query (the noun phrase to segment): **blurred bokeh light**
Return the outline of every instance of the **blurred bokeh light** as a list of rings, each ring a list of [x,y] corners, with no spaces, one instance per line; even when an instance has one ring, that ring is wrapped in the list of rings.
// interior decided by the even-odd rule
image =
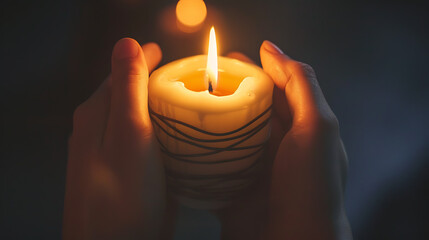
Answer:
[[[178,26],[182,31],[187,32],[193,32],[198,30],[198,26],[202,24],[206,17],[207,13],[207,9],[204,1],[200,0],[181,0],[177,3],[176,10],[176,14],[178,22]]]

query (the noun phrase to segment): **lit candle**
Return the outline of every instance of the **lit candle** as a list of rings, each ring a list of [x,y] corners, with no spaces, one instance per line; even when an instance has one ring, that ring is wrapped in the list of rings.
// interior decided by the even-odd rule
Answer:
[[[261,68],[253,64],[243,62],[235,59],[217,56],[217,48],[215,35],[213,27],[210,36],[208,55],[199,55],[178,60],[170,63],[153,72],[149,81],[149,106],[156,135],[159,141],[166,171],[168,188],[181,203],[196,208],[214,209],[223,207],[229,203],[244,190],[252,186],[261,167],[264,163],[263,155],[265,146],[270,133],[270,119],[272,100],[273,83]]]

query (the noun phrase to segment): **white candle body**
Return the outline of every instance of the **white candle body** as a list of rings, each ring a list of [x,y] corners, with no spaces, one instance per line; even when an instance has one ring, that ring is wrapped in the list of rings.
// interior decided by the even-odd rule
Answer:
[[[183,204],[196,208],[213,209],[223,207],[242,189],[251,185],[253,179],[248,177],[229,178],[211,177],[226,174],[232,175],[247,169],[250,174],[255,168],[256,161],[265,161],[261,155],[264,151],[259,147],[245,148],[249,146],[256,146],[266,142],[270,134],[270,126],[269,122],[270,110],[266,111],[272,105],[273,81],[256,65],[245,63],[235,59],[219,57],[219,71],[224,71],[237,76],[242,76],[243,80],[236,91],[231,95],[223,96],[215,96],[206,91],[197,92],[187,89],[183,82],[177,81],[189,73],[204,69],[207,61],[207,56],[201,55],[175,61],[160,68],[151,75],[149,82],[149,105],[152,112],[173,119],[180,121],[211,133],[222,133],[234,131],[247,124],[265,111],[264,115],[242,130],[226,136],[214,136],[197,131],[183,125],[169,121],[170,127],[152,114],[155,132],[161,144],[171,153],[179,155],[179,157],[193,162],[179,160],[163,153],[163,159],[167,174],[167,179],[170,189],[176,188],[180,191],[172,191]],[[178,131],[199,139],[212,140],[230,138],[241,135],[258,126],[261,126],[259,130],[236,139],[217,142],[202,142],[188,138]],[[243,157],[250,156],[239,160],[213,164],[206,163]],[[223,151],[215,150],[227,147],[242,140],[242,142],[234,146],[234,150]],[[181,157],[183,155],[209,153],[207,152],[216,152],[212,154],[203,156]],[[208,147],[214,149],[209,149],[191,144],[189,142]],[[219,81],[228,81],[228,79],[219,79]],[[269,123],[264,125],[264,121]]]

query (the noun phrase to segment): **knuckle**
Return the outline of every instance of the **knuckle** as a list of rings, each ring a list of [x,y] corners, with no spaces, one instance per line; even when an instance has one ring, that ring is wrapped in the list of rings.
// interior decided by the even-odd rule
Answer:
[[[301,63],[301,67],[304,72],[307,73],[314,73],[314,69],[310,65],[305,63]]]
[[[303,70],[302,65],[302,63],[297,61],[291,60],[290,60],[288,65],[290,70],[292,71],[290,72],[299,72]]]
[[[289,64],[289,68],[292,73],[299,74],[297,73],[305,75],[311,78],[315,77],[315,72],[313,68],[308,64],[301,62],[292,60]]]
[[[84,110],[82,105],[79,105],[75,110],[73,114],[73,121],[74,123],[79,122],[79,121],[81,118],[83,114],[83,112]]]
[[[305,124],[305,128],[309,131],[310,135],[318,136],[322,137],[335,136],[339,135],[339,124],[338,120],[335,115],[331,112],[332,113],[327,113],[323,114],[319,113],[315,114],[309,119],[307,120]]]
[[[75,131],[77,127],[78,128],[84,123],[87,110],[84,104],[80,104],[75,110],[73,114],[73,131]]]
[[[319,115],[318,120],[317,118],[318,123],[318,127],[321,131],[322,133],[327,134],[338,134],[339,132],[339,123],[337,117],[332,113],[327,114]]]
[[[303,63],[302,67],[303,71],[303,72],[307,77],[308,78],[312,80],[312,83],[318,86],[317,80],[316,79],[316,75],[314,70],[313,67],[307,64]]]

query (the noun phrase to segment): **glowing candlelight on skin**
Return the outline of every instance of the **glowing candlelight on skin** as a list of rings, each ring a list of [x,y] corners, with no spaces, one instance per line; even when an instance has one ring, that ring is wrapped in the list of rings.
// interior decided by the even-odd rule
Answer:
[[[166,65],[153,72],[149,81],[149,106],[154,128],[161,150],[167,178],[168,189],[181,203],[195,208],[214,209],[223,207],[228,204],[244,190],[252,186],[264,160],[262,157],[270,131],[270,119],[273,85],[272,81],[259,66],[224,57],[217,57],[217,49],[214,28],[211,29],[208,55],[200,55],[177,60]]]
[[[210,31],[208,54],[206,72],[206,81],[208,85],[208,90],[210,93],[214,91],[213,90],[217,88],[218,76],[218,60],[217,45],[215,31],[213,26]]]

